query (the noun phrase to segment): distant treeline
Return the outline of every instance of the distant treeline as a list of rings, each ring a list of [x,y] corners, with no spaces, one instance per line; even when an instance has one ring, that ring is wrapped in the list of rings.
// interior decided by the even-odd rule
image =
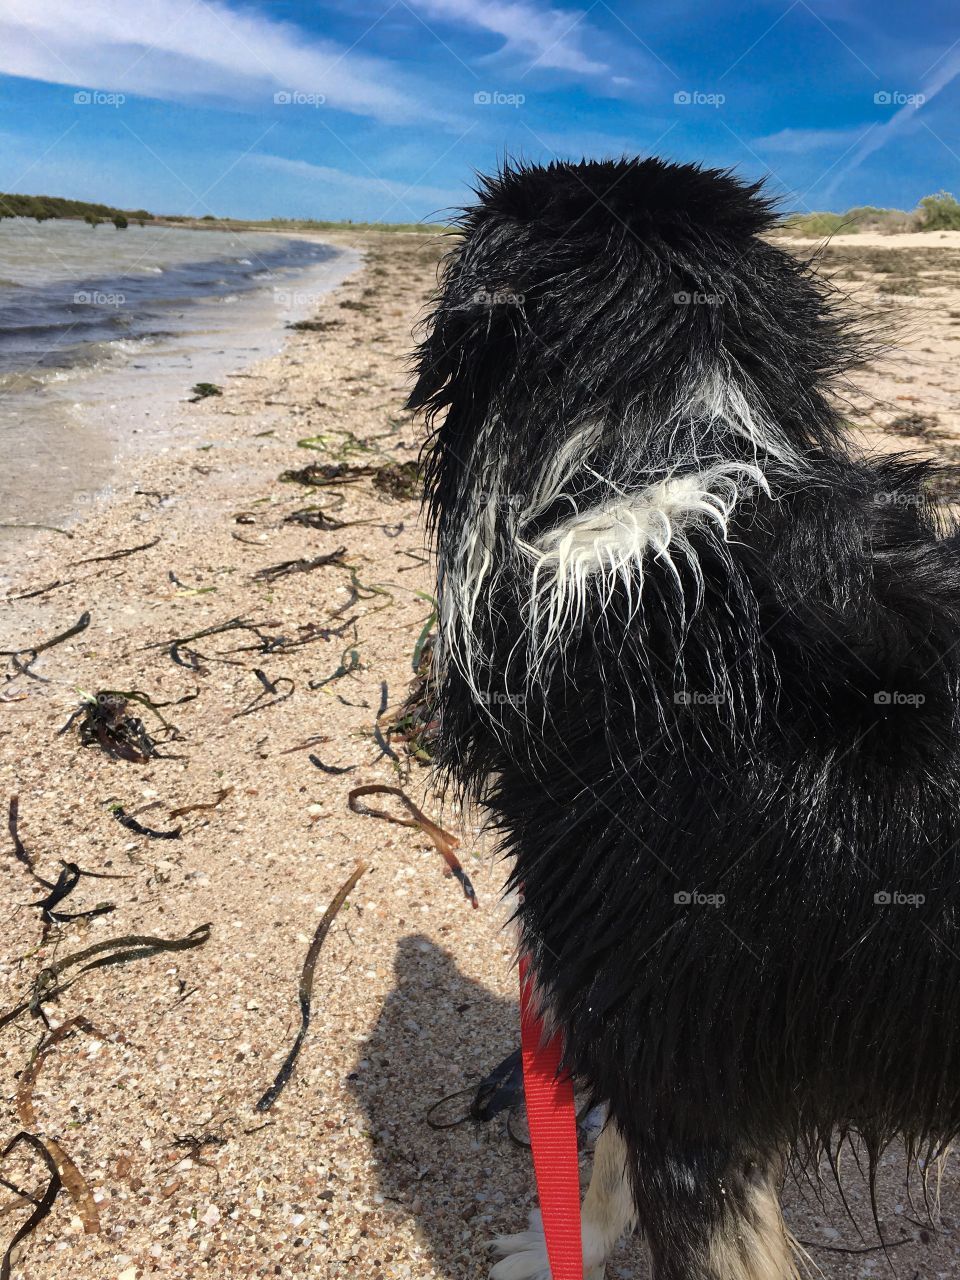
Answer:
[[[922,231],[960,230],[960,202],[951,194],[945,191],[923,197],[914,211],[881,208],[870,206],[854,207],[844,213],[820,212],[793,215],[785,220],[780,229],[795,236],[816,237],[864,232],[887,234]]]
[[[126,228],[132,220],[142,225],[153,220],[153,215],[145,210],[121,210],[105,204],[87,202],[43,195],[27,195],[0,193],[0,219],[20,217],[33,218],[39,223],[50,219],[82,219],[93,226],[106,221],[112,222],[119,228]]]

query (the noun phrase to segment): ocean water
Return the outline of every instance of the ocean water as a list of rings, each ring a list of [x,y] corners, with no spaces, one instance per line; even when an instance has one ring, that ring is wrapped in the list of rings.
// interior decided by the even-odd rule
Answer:
[[[310,239],[272,234],[132,225],[126,230],[58,220],[43,222],[0,220],[0,556],[22,543],[28,525],[66,525],[118,478],[123,459],[135,450],[154,448],[166,440],[179,407],[195,382],[213,382],[279,349],[286,322],[312,315],[325,293],[358,267],[358,255]]]

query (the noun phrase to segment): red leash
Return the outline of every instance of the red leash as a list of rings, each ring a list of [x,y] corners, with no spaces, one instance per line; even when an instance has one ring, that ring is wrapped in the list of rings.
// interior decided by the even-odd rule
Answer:
[[[548,1257],[553,1280],[583,1280],[579,1174],[575,1107],[572,1080],[566,1075],[557,1077],[563,1047],[560,1032],[545,1042],[543,1022],[534,1007],[532,978],[527,957],[520,957],[520,990],[523,1073],[528,1123]]]

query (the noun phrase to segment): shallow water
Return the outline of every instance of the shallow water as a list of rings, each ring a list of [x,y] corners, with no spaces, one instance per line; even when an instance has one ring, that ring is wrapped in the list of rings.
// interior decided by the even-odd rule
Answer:
[[[126,450],[155,446],[168,429],[173,410],[197,381],[211,382],[280,348],[284,322],[312,314],[322,297],[356,266],[356,255],[313,240],[252,232],[202,231],[133,225],[123,232],[106,223],[94,230],[80,222],[0,220],[0,525],[65,524],[110,483]],[[0,549],[22,540],[22,529],[0,528]]]

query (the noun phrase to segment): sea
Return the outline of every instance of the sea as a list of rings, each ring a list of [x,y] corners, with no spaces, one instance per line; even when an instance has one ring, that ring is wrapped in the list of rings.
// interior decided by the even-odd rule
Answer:
[[[326,294],[360,265],[357,253],[297,235],[130,224],[126,230],[62,220],[0,219],[0,557],[19,551],[28,532],[38,526],[67,527],[102,494],[121,481],[123,461],[134,452],[164,447],[180,409],[196,382],[214,383],[281,348],[287,323],[312,316]]]

